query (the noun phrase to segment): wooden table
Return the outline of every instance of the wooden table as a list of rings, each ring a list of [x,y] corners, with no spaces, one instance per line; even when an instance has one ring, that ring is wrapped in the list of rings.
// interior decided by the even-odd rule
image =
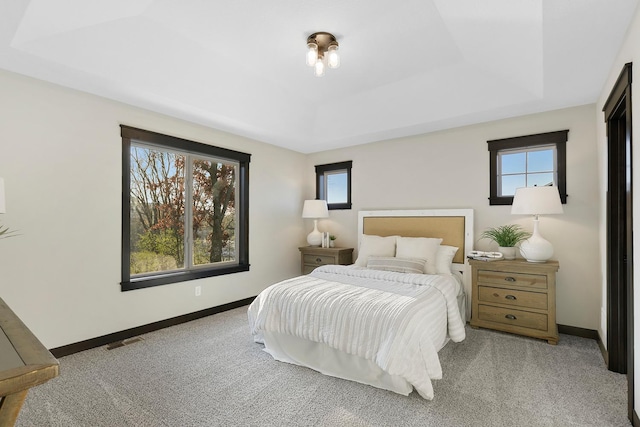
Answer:
[[[0,297],[0,426],[14,426],[20,410],[30,388],[43,383],[57,376],[59,372],[59,363],[7,305]]]

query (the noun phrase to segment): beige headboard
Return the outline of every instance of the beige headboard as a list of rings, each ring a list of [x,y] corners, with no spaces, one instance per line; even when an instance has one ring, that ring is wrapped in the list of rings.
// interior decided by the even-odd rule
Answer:
[[[453,262],[458,263],[464,263],[465,255],[467,251],[465,247],[465,216],[368,216],[363,218],[363,234],[371,235],[388,236],[397,235],[405,237],[428,237],[443,238],[442,244],[453,246],[460,248],[454,258]]]

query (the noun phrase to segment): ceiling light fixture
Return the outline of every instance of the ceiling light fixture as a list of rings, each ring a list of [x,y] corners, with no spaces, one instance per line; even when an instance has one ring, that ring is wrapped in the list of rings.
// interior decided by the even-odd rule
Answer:
[[[325,32],[317,32],[310,35],[307,40],[307,44],[308,50],[306,58],[306,62],[308,66],[314,67],[315,75],[319,77],[324,75],[325,66],[332,68],[338,68],[340,64],[340,60],[338,52],[339,45],[336,39],[332,34]]]

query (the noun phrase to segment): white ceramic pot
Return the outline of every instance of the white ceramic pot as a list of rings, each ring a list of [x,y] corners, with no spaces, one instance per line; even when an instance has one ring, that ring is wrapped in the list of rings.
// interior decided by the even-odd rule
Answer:
[[[502,247],[500,246],[498,250],[499,250],[499,252],[503,254],[505,260],[512,260],[516,258],[516,248],[514,247]]]

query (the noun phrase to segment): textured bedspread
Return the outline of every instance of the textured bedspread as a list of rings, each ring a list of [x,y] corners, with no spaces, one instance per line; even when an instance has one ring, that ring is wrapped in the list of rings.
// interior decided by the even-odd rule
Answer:
[[[433,399],[432,379],[440,379],[442,374],[437,352],[446,342],[447,335],[457,343],[466,337],[457,305],[458,284],[452,277],[433,275],[405,274],[334,265],[320,267],[308,276],[301,276],[275,284],[264,290],[250,306],[248,312],[251,331],[256,341],[262,342],[262,331],[277,332],[328,345],[335,349],[373,361],[385,372],[405,378],[424,398]]]

